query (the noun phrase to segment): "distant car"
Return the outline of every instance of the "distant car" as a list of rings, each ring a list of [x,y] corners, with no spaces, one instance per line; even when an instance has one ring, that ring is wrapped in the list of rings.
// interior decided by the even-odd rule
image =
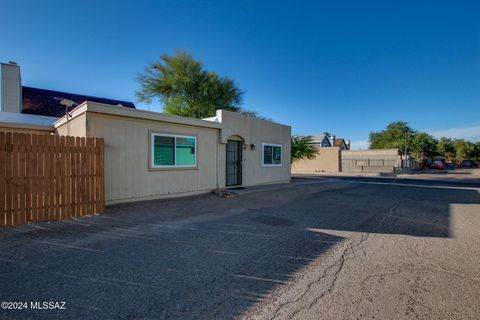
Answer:
[[[469,160],[463,160],[461,164],[460,163],[460,167],[467,168],[473,168],[474,166],[474,165],[473,161]]]
[[[440,161],[434,161],[430,166],[431,169],[442,170],[446,169],[446,166],[444,162]]]
[[[456,168],[456,164],[452,162],[448,163],[447,164],[447,169],[452,170]]]

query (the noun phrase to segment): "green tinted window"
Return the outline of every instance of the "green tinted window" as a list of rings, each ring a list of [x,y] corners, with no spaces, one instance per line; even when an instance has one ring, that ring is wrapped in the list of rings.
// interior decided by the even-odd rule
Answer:
[[[273,155],[272,164],[281,164],[281,152],[282,150],[280,146],[273,146]]]
[[[272,146],[268,145],[264,145],[263,156],[263,163],[267,165],[270,164],[272,164]]]
[[[176,137],[175,160],[176,158],[175,164],[181,166],[195,166],[195,139],[193,138]]]
[[[174,165],[174,137],[160,136],[154,136],[154,166],[169,166]]]
[[[153,146],[152,155],[153,159],[152,162],[154,167],[169,166],[196,166],[196,140],[194,137],[170,136],[155,134],[153,134]]]
[[[274,166],[278,166],[282,164],[282,147],[278,145],[268,144],[263,144],[263,165],[269,166],[270,165]]]

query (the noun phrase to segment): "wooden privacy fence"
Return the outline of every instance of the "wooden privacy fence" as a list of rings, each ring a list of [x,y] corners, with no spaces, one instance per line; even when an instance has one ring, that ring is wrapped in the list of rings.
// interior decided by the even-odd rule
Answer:
[[[9,226],[38,221],[70,218],[104,212],[104,142],[102,138],[84,138],[67,136],[27,134],[21,133],[0,132],[0,225]]]

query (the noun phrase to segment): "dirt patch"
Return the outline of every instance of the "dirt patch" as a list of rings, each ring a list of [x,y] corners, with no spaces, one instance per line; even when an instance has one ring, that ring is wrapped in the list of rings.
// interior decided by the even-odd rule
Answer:
[[[223,190],[212,190],[212,193],[220,197],[227,199],[235,198],[238,197],[238,194],[235,192],[231,190],[221,189]]]

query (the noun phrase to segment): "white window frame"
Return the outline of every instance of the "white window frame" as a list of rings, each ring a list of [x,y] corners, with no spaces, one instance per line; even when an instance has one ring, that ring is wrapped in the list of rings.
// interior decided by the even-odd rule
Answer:
[[[262,167],[279,167],[283,166],[283,146],[282,144],[266,143],[262,143],[262,153],[261,151],[262,156],[261,160],[262,164]],[[280,163],[278,164],[265,164],[264,161],[264,148],[265,146],[280,147],[281,149],[281,156]],[[272,149],[272,163],[273,161],[273,147]]]
[[[181,168],[197,168],[197,137],[193,136],[173,134],[163,133],[156,133],[152,132],[150,138],[150,166],[152,169]],[[175,155],[176,149],[176,138],[185,138],[194,139],[195,146],[194,151],[194,165],[155,165],[154,158],[154,139],[156,136],[160,136],[174,138],[174,162],[176,159]]]

